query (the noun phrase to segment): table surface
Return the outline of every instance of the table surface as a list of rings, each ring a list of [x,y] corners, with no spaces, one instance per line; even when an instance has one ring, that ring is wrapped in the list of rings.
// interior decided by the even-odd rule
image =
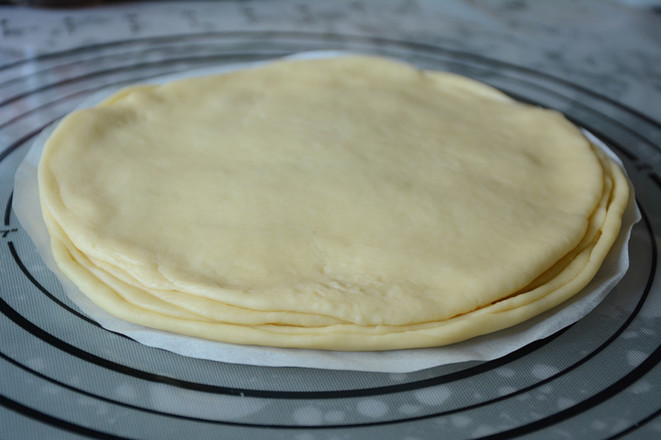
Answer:
[[[661,436],[661,299],[658,254],[661,225],[661,14],[654,2],[614,1],[431,1],[417,0],[316,2],[277,0],[241,2],[160,2],[103,4],[77,9],[44,9],[0,5],[0,199],[2,219],[0,238],[0,438],[212,438],[355,439],[508,438],[655,438]],[[633,183],[643,219],[632,231],[630,271],[601,305],[575,325],[502,358],[486,362],[458,363],[405,374],[390,374],[296,368],[267,368],[192,359],[149,347],[107,331],[76,308],[44,265],[12,211],[13,175],[36,135],[100,89],[139,82],[159,75],[224,64],[273,58],[301,51],[330,49],[379,54],[412,62],[422,67],[452,71],[487,82],[519,99],[562,111],[575,123],[593,132],[620,157]]]

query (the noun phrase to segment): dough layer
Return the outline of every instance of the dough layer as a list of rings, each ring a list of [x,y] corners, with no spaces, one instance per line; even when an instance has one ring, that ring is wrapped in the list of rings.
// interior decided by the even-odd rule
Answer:
[[[628,183],[617,165],[591,145],[561,114],[515,102],[489,86],[452,74],[426,71],[382,58],[357,56],[303,61],[283,61],[223,75],[182,80],[158,86],[138,86],[125,89],[94,108],[78,111],[64,119],[46,144],[39,170],[41,204],[57,264],[93,301],[119,318],[160,329],[232,343],[345,350],[381,350],[445,345],[508,327],[556,306],[580,291],[594,276],[616,237],[628,198]]]

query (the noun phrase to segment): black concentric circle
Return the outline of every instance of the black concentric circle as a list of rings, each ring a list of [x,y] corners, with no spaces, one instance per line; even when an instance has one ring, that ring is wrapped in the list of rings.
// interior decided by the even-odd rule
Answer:
[[[0,359],[11,380],[27,385],[20,389],[10,386],[0,400],[0,407],[21,416],[24,422],[36,421],[58,430],[94,438],[144,438],[146,431],[155,436],[164,430],[206,436],[272,429],[284,438],[301,429],[329,430],[341,433],[406,429],[426,437],[431,427],[440,427],[466,438],[466,420],[482,420],[484,428],[474,438],[508,438],[561,429],[601,414],[613,402],[623,402],[656,386],[661,358],[659,327],[649,312],[661,294],[655,282],[658,269],[656,241],[660,216],[656,205],[661,187],[660,171],[650,166],[648,158],[659,156],[661,123],[584,88],[542,72],[477,55],[428,44],[351,35],[286,32],[232,32],[130,40],[79,48],[0,66],[0,121],[2,194],[5,203],[0,262],[11,281],[0,293],[0,327],[9,341],[1,348]],[[560,110],[608,144],[620,156],[636,188],[643,220],[633,231],[630,274],[593,313],[570,328],[494,361],[462,363],[401,375],[242,366],[187,358],[141,345],[121,335],[108,332],[80,311],[63,293],[55,278],[47,271],[11,211],[13,171],[37,134],[100,88],[143,81],[156,76],[206,66],[272,58],[304,50],[335,49],[376,53],[407,60],[427,68],[449,70],[488,82],[520,100]],[[600,425],[594,425],[592,438],[611,438],[632,433],[659,417],[660,404],[647,400],[612,432],[599,436]],[[101,416],[82,417],[92,406],[127,421],[123,427],[114,426]],[[18,75],[19,68],[28,61],[38,67],[28,76]],[[62,398],[79,403],[58,406]],[[57,400],[44,394],[43,389],[53,390]]]

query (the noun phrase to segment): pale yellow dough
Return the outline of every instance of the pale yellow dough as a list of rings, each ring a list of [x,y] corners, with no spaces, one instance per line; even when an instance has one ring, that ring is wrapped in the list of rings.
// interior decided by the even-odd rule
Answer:
[[[221,75],[125,89],[94,108],[78,111],[66,117],[47,142],[39,168],[40,197],[57,264],[94,302],[120,318],[159,329],[232,343],[344,350],[382,350],[445,345],[508,327],[556,306],[581,290],[596,273],[617,235],[628,198],[628,183],[617,165],[593,147],[561,114],[515,102],[488,86],[452,74],[422,71],[407,65],[375,57],[351,57],[275,62],[265,66]]]

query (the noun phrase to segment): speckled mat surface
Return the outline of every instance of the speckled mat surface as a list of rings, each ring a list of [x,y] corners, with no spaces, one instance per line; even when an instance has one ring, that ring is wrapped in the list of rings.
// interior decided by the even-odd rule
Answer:
[[[3,38],[0,42],[0,197],[3,224],[0,228],[0,438],[297,438],[301,439],[362,438],[653,438],[661,432],[661,294],[657,248],[661,229],[661,142],[660,83],[654,73],[661,60],[658,42],[660,16],[611,3],[567,2],[565,8],[545,6],[539,2],[444,2],[437,4],[403,1],[376,3],[358,1],[337,2],[332,5],[279,1],[259,3],[207,2],[126,4],[60,11],[1,7]],[[624,279],[593,312],[567,329],[498,359],[446,365],[409,373],[373,373],[317,369],[250,366],[190,358],[142,345],[102,328],[72,304],[51,272],[46,268],[12,211],[13,173],[40,130],[61,117],[101,87],[126,84],[189,69],[272,58],[307,50],[344,50],[380,54],[410,61],[423,67],[452,71],[484,81],[522,100],[555,108],[602,139],[621,159],[635,187],[642,220],[634,227],[630,243],[631,267]],[[581,24],[576,17],[582,14],[593,19]]]

